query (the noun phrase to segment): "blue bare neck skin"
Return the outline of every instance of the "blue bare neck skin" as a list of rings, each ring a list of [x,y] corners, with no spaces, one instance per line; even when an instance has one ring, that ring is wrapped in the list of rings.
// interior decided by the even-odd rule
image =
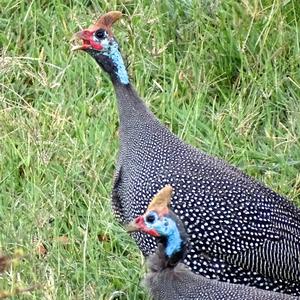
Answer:
[[[176,253],[180,252],[182,249],[183,241],[181,237],[180,233],[174,221],[171,222],[174,222],[173,230],[170,233],[166,238],[166,243],[165,254],[169,257],[170,257]]]
[[[116,41],[114,41],[109,45],[108,50],[108,51],[103,53],[103,54],[111,59],[116,67],[115,74],[121,83],[127,85],[125,84],[129,84],[129,79],[128,75],[121,53],[120,53],[118,45]]]

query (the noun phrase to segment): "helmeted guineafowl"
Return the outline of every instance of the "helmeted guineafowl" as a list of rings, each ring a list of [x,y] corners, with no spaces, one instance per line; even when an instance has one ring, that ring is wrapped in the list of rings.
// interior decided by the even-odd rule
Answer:
[[[91,55],[104,71],[108,73],[115,89],[120,117],[120,151],[116,171],[112,195],[113,210],[122,223],[126,223],[143,212],[152,196],[166,184],[171,184],[175,190],[172,207],[186,226],[190,239],[190,249],[184,261],[192,271],[210,278],[228,282],[246,284],[265,289],[300,295],[300,214],[298,209],[286,199],[222,160],[210,156],[184,143],[159,122],[138,96],[130,81],[116,40],[112,33],[111,25],[122,16],[120,12],[111,12],[104,15],[92,26],[75,34],[76,40],[81,40],[82,44],[73,48],[83,50]],[[134,232],[133,236],[142,252],[146,255],[151,254],[156,247],[155,238]]]
[[[187,299],[194,300],[198,299],[207,300],[261,300],[298,299],[298,297],[270,291],[263,290],[243,285],[222,282],[212,279],[208,279],[201,275],[194,274],[181,263],[186,253],[188,246],[188,237],[183,224],[179,218],[172,211],[169,205],[171,201],[172,187],[169,184],[158,192],[149,205],[144,215],[138,217],[127,225],[127,232],[141,231],[156,237],[159,241],[158,247],[155,253],[147,259],[147,263],[149,271],[144,282],[154,300],[183,300]]]

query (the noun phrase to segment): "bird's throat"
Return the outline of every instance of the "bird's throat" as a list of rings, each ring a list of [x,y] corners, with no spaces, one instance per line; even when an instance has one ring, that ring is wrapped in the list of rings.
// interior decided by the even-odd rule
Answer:
[[[114,72],[113,77],[115,77],[121,82],[119,83],[125,84],[125,85],[129,83],[129,79],[127,71],[121,54],[119,50],[118,44],[115,42],[113,42],[109,50],[111,50],[103,55],[107,56],[111,60],[114,66],[113,71]]]

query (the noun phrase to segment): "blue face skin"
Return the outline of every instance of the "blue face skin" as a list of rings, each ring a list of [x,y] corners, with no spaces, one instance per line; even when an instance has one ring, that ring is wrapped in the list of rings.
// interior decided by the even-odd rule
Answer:
[[[98,52],[102,55],[106,56],[111,59],[113,63],[116,67],[116,74],[122,84],[128,84],[129,82],[128,74],[126,70],[122,56],[119,50],[119,48],[118,44],[115,40],[115,39],[108,36],[107,32],[104,32],[104,37],[100,39],[96,36],[95,32],[93,38],[94,42],[99,43],[102,47],[102,49]]]
[[[167,239],[167,243],[166,247],[165,252],[168,257],[170,257],[177,252],[181,251],[182,245],[182,241],[177,225],[174,220],[167,216],[162,216],[160,217],[155,211],[151,211],[145,216],[144,221],[147,228],[150,229],[154,230],[161,236],[166,238]]]

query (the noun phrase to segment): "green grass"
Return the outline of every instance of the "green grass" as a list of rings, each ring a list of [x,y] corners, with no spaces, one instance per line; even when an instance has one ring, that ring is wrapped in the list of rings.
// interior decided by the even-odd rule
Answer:
[[[139,284],[143,274],[143,259],[136,246],[114,219],[110,205],[113,172],[118,148],[118,118],[114,94],[110,82],[90,57],[83,53],[70,53],[69,40],[73,33],[88,25],[102,12],[119,9],[128,15],[115,26],[115,33],[129,64],[129,71],[139,93],[157,116],[174,132],[187,142],[240,168],[300,205],[300,34],[300,2],[296,0],[228,0],[211,7],[203,0],[202,6],[196,1],[152,1],[148,0],[100,1],[17,1],[1,0],[0,43],[2,50],[0,64],[0,214],[1,222],[0,245],[2,253],[11,253],[20,248],[26,253],[26,259],[8,270],[0,279],[0,290],[41,284],[45,289],[21,296],[17,299],[111,299],[118,291],[122,293],[121,299],[148,299]],[[46,256],[38,258],[36,250],[38,241],[44,243],[48,251]],[[56,239],[67,235],[69,242],[66,246]]]

